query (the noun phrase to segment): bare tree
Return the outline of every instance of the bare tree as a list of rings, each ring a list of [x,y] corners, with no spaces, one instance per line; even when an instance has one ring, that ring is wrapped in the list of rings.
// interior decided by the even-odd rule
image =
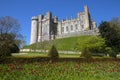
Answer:
[[[9,16],[4,16],[6,17],[0,17],[0,34],[9,33],[17,34],[18,33],[20,29],[20,25],[17,20]]]
[[[8,45],[11,49],[10,45],[11,46],[13,47],[14,46],[17,47],[15,46],[20,47],[20,43],[21,45],[23,41],[24,43],[24,37],[19,33],[20,29],[20,25],[17,20],[9,16],[4,16],[6,17],[0,17],[0,46],[3,46],[3,42],[4,44],[8,44]]]

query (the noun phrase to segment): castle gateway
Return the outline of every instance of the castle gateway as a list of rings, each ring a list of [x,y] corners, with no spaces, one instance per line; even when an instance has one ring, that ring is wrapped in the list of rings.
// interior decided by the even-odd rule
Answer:
[[[89,11],[87,5],[86,7],[85,5],[84,10],[85,11],[77,13],[77,18],[73,18],[60,21],[58,21],[58,17],[56,15],[53,19],[52,14],[53,13],[47,12],[46,15],[43,15],[41,14],[37,16],[33,16],[31,22],[31,40],[30,44],[34,44],[33,43],[51,40],[57,38],[55,39],[60,38],[69,37],[73,36],[86,35],[94,35],[95,33],[96,28],[96,24],[90,17]]]

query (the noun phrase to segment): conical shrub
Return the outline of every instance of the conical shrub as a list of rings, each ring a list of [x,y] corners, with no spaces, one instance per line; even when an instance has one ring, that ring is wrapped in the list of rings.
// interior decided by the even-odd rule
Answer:
[[[53,59],[55,59],[59,57],[58,51],[57,50],[55,46],[53,44],[52,47],[48,53],[48,56]]]

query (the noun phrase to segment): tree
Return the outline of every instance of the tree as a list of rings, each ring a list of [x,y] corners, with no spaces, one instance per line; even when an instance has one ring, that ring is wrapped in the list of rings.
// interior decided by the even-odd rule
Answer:
[[[20,43],[21,44],[24,40],[23,41],[23,36],[19,33],[20,29],[20,25],[17,20],[9,16],[4,16],[6,17],[0,17],[0,50],[4,51],[0,53],[3,53],[1,54],[0,55],[7,54],[11,55],[9,54],[15,52],[19,52]]]
[[[20,25],[17,20],[9,16],[4,16],[6,17],[0,17],[0,34],[6,33],[10,33],[17,34],[20,28]]]
[[[113,51],[113,56],[111,56],[116,58],[118,52],[119,54],[120,50],[120,22],[118,18],[113,18],[112,20],[108,22],[106,21],[104,21],[100,24],[99,29],[100,35],[104,38],[105,38],[106,45],[109,47],[111,47],[114,52]]]
[[[97,54],[97,53],[104,53],[106,45],[105,45],[105,41],[104,38],[101,38],[100,36],[90,36],[84,40],[83,42],[80,41],[79,39],[77,45],[78,50],[83,51],[85,47],[85,49],[89,49],[90,52],[92,53],[96,53]],[[81,44],[82,43],[82,44]]]
[[[48,55],[51,59],[55,59],[59,57],[58,51],[57,50],[55,46],[53,44],[52,47],[48,53]]]

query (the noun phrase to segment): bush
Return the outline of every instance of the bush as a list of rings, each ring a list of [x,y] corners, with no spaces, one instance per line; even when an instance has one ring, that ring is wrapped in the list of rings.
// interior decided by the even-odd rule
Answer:
[[[109,54],[110,57],[117,58],[116,52],[112,52],[114,53]]]
[[[87,59],[91,59],[92,57],[91,53],[89,49],[90,48],[84,47],[86,48],[83,48],[81,55],[81,57],[85,57]]]
[[[19,49],[17,45],[16,44],[12,44],[11,43],[10,48],[11,53],[18,53],[19,51]]]
[[[88,50],[92,53],[104,53],[105,51],[105,46],[106,48],[105,41],[105,40],[99,36],[92,36],[87,39],[83,41],[85,42],[80,42],[80,41],[79,39],[77,47],[79,51],[80,49],[80,51],[84,48],[86,47],[90,49]],[[81,45],[81,43],[82,43],[82,44]],[[84,43],[84,44],[83,45],[83,43]]]
[[[0,56],[11,56],[11,53],[18,53],[19,51],[19,49],[16,44],[9,44],[5,43],[1,45],[0,46],[0,51],[1,49]]]
[[[105,50],[106,50],[106,54],[109,54],[110,57],[112,57],[116,58],[117,57],[115,51],[110,47],[106,47]]]
[[[0,54],[0,61],[4,60],[7,56],[11,56],[11,53],[15,53],[19,52],[19,49],[16,44],[8,44],[7,42],[0,45],[0,51],[1,49]]]
[[[0,56],[11,56],[11,51],[9,45],[10,44],[4,44],[0,46],[0,51],[1,49]]]
[[[0,45],[0,51],[1,49],[0,54],[0,61],[3,61],[7,56],[11,56],[11,52],[8,44],[2,44],[4,45]]]
[[[60,57],[59,56],[58,52],[55,46],[53,44],[52,47],[48,53],[48,56],[53,59]]]

